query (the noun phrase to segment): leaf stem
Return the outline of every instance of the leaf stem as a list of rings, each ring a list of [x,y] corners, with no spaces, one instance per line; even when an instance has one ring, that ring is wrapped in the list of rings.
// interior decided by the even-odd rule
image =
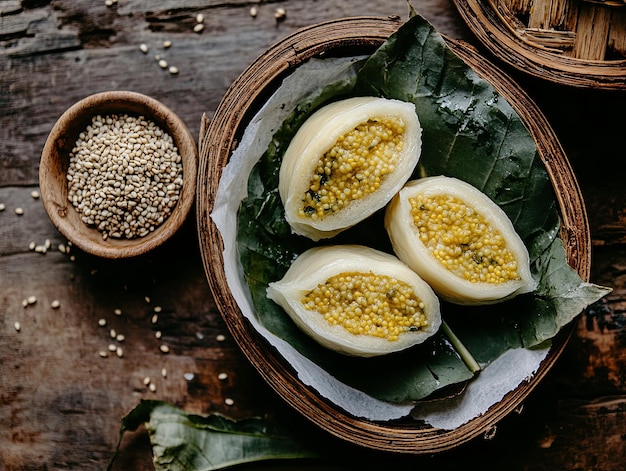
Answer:
[[[441,327],[444,333],[448,338],[459,354],[461,358],[472,373],[475,373],[481,370],[480,366],[469,351],[457,336],[453,332],[445,321],[442,321],[442,325]]]

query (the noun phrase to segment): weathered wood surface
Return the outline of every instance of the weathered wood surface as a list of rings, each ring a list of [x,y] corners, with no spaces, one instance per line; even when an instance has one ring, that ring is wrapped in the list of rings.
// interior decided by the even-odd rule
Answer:
[[[208,289],[198,252],[194,216],[170,243],[150,254],[127,261],[105,261],[74,250],[64,254],[56,248],[65,243],[50,223],[40,201],[30,196],[37,187],[38,159],[46,137],[59,115],[80,98],[102,90],[129,89],[153,96],[174,110],[197,137],[203,112],[210,117],[228,86],[264,49],[297,28],[333,18],[366,14],[407,16],[405,1],[305,1],[264,2],[192,0],[171,1],[121,0],[111,8],[102,1],[72,0],[0,0],[0,203],[6,206],[0,214],[0,422],[0,469],[104,469],[117,441],[120,418],[143,398],[164,399],[195,413],[220,412],[238,418],[261,415],[294,425],[327,452],[326,459],[301,465],[308,469],[344,469],[375,464],[405,468],[456,466],[544,470],[625,470],[626,466],[626,205],[623,119],[626,95],[576,90],[543,83],[510,71],[543,108],[569,156],[586,199],[593,241],[593,281],[615,288],[602,303],[582,315],[563,356],[520,411],[501,421],[492,437],[476,440],[449,453],[431,457],[401,457],[371,453],[339,442],[294,413],[258,377],[228,335]],[[475,43],[449,0],[415,0],[412,4],[444,34]],[[153,469],[145,431],[127,436],[116,469],[137,470]],[[176,76],[160,69],[153,55],[160,54],[181,71]],[[123,347],[123,357],[98,355],[112,343]],[[206,16],[202,34],[192,32],[197,12]],[[43,244],[50,239],[50,250],[44,254],[29,250],[29,243]],[[248,469],[293,469],[293,464],[243,466]],[[287,18],[278,24],[273,17],[276,7],[286,8]],[[126,337],[122,343],[109,338],[111,327]],[[157,387],[153,393],[142,382],[148,375]],[[21,301],[35,295],[38,302],[25,308]],[[256,19],[248,15],[251,4],[259,6]],[[137,49],[141,42],[151,47],[146,56]],[[161,343],[171,347],[168,355],[158,351]],[[160,46],[165,39],[174,43],[167,51]],[[342,453],[339,461],[331,456],[332,449]],[[226,381],[216,378],[221,371],[228,374]],[[16,206],[25,210],[20,217],[14,213]],[[107,327],[99,327],[98,319],[106,319]],[[162,309],[154,323],[155,307]],[[60,308],[50,307],[57,298]]]

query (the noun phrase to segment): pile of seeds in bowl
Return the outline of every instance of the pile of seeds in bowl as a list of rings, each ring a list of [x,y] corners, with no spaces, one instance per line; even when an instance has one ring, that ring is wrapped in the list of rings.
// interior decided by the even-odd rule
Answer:
[[[172,138],[153,122],[141,116],[124,115],[95,116],[89,126],[80,134],[70,155],[69,166],[67,173],[68,187],[68,199],[80,215],[83,222],[101,232],[104,239],[110,238],[125,238],[129,239],[146,236],[165,221],[177,203],[182,186],[182,160]]]

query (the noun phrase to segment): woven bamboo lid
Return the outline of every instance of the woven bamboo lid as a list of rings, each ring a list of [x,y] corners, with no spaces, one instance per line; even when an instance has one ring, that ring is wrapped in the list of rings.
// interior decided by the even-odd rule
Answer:
[[[557,83],[579,87],[626,90],[626,1],[619,0],[454,0],[457,8],[469,27],[482,43],[494,54],[511,65],[531,75]]]
[[[409,454],[435,453],[450,449],[485,433],[497,422],[518,407],[550,369],[559,356],[571,333],[571,328],[566,328],[555,338],[549,354],[534,376],[506,395],[503,400],[478,417],[453,430],[440,430],[414,422],[374,422],[355,417],[318,395],[314,390],[303,384],[289,364],[261,337],[244,317],[229,287],[224,270],[223,240],[211,217],[222,172],[251,113],[255,113],[267,91],[272,91],[284,76],[309,59],[324,54],[354,55],[372,51],[401,26],[398,19],[361,17],[335,20],[305,28],[284,39],[269,49],[244,71],[228,90],[210,123],[204,118],[200,133],[200,160],[197,190],[197,215],[201,254],[207,278],[219,309],[232,335],[247,358],[264,379],[284,401],[321,428],[346,441],[372,449]],[[588,280],[590,268],[590,243],[588,226],[582,197],[563,150],[545,118],[536,106],[518,86],[482,57],[471,47],[449,40],[448,45],[480,75],[491,82],[521,116],[537,143],[540,154],[556,191],[562,222],[562,236],[570,265],[576,269],[584,280]]]

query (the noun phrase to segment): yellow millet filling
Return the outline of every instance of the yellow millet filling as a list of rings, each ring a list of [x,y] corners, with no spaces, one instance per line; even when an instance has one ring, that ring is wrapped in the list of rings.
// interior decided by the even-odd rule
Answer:
[[[319,159],[308,189],[303,198],[303,204],[299,212],[300,217],[309,217],[313,219],[322,219],[327,215],[339,211],[350,203],[378,190],[385,177],[395,170],[403,145],[405,125],[402,119],[396,116],[385,116],[378,118],[371,118],[340,137],[333,146]]]
[[[499,232],[490,226],[483,216],[457,198],[443,194],[435,196],[418,195],[410,200],[412,216],[421,240],[436,259],[454,274],[468,281],[497,284],[520,278],[515,256],[507,247],[505,240]]]
[[[348,332],[357,335],[366,335],[383,338],[395,342],[402,333],[421,329],[428,326],[423,303],[416,295],[412,287],[406,283],[387,276],[369,273],[347,272],[329,278],[325,283],[319,285],[300,300],[307,309],[320,313],[330,325],[342,325]]]

